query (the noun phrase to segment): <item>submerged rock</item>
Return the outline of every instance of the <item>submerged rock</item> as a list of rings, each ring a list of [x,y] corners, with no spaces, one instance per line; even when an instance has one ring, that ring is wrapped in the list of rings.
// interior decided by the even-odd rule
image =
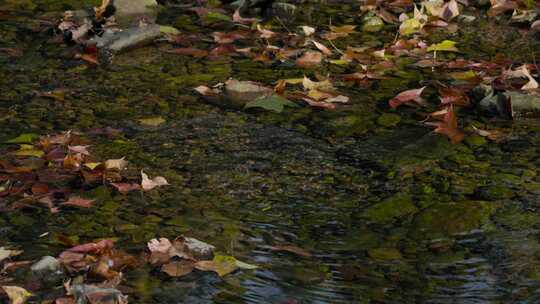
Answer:
[[[414,213],[418,210],[414,204],[411,197],[405,194],[396,194],[396,195],[385,200],[372,206],[367,209],[362,213],[362,217],[366,218],[366,220],[381,224],[388,223],[405,216]]]
[[[428,240],[440,238],[447,238],[457,235],[470,233],[477,229],[481,229],[486,225],[490,223],[490,216],[494,213],[496,209],[494,205],[485,201],[462,201],[453,203],[442,203],[431,206],[418,214],[414,219],[409,235],[413,238],[419,240],[425,239]]]

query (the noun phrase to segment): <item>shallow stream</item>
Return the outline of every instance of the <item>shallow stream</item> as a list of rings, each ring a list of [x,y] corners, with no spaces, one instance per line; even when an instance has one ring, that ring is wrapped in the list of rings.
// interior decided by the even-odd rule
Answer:
[[[306,107],[286,109],[282,114],[258,110],[243,111],[207,104],[192,91],[193,86],[220,83],[231,77],[273,84],[277,79],[301,77],[307,72],[287,64],[276,66],[234,57],[212,61],[162,52],[170,45],[158,44],[124,54],[109,68],[90,66],[82,61],[63,58],[66,46],[47,43],[51,36],[40,21],[46,13],[81,7],[83,1],[17,0],[16,11],[0,11],[0,47],[20,48],[24,55],[15,57],[0,52],[0,140],[6,140],[24,133],[52,134],[67,130],[86,132],[94,128],[114,127],[122,130],[121,135],[97,137],[90,151],[101,159],[126,157],[137,170],[143,168],[151,175],[164,175],[171,185],[152,192],[122,195],[105,186],[88,189],[88,195],[98,200],[90,209],[67,208],[54,215],[39,206],[0,213],[0,244],[25,250],[20,259],[29,260],[56,254],[67,248],[66,239],[78,244],[102,238],[115,238],[117,246],[136,255],[143,251],[149,238],[188,235],[217,246],[218,250],[261,268],[239,271],[222,278],[213,273],[194,272],[182,278],[171,278],[148,266],[125,271],[122,289],[132,303],[538,303],[540,299],[540,178],[539,174],[540,124],[538,120],[494,121],[471,112],[461,115],[467,124],[498,126],[511,135],[500,144],[473,134],[456,146],[421,124],[413,109],[388,110],[387,101],[399,92],[439,78],[439,73],[402,64],[400,72],[367,88],[350,86],[345,89],[352,103],[332,111]],[[460,43],[461,56],[488,60],[500,52],[517,61],[532,61],[540,52],[538,41],[515,32],[509,25],[478,16],[477,20],[462,25],[450,38]],[[332,14],[334,23],[353,23],[361,21],[349,4],[325,6],[305,3],[303,13],[291,18],[290,27],[305,24],[324,26]],[[163,10],[157,21],[188,31],[213,31],[198,24],[196,16],[181,10]],[[394,37],[392,31],[375,34],[361,32],[346,43],[380,45]],[[310,258],[269,249],[276,244],[293,244],[312,253]],[[138,119],[161,116],[167,122],[157,127],[140,126]],[[34,92],[61,90],[66,94],[62,100],[37,96]],[[343,72],[343,66],[326,65],[307,73]],[[30,302],[40,303],[61,290],[39,292]],[[437,40],[447,34],[434,33],[430,39]]]

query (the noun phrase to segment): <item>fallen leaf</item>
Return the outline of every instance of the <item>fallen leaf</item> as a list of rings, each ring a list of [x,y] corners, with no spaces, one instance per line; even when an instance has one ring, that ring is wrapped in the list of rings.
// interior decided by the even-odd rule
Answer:
[[[454,145],[460,142],[464,139],[464,134],[458,127],[457,119],[454,113],[453,106],[451,105],[445,109],[437,112],[437,114],[431,116],[439,120],[438,122],[429,122],[425,124],[436,127],[434,132],[445,135],[446,135]]]
[[[142,178],[141,186],[143,190],[148,191],[161,186],[169,185],[167,181],[164,177],[160,176],[158,176],[152,179],[149,179],[148,175],[146,174],[141,170],[141,174]]]
[[[521,70],[526,77],[527,77],[529,81],[522,87],[520,88],[523,90],[533,90],[538,88],[538,82],[534,79],[530,73],[530,72],[526,65],[522,65],[521,68]]]
[[[65,205],[74,206],[85,208],[90,208],[95,200],[93,199],[85,199],[78,196],[71,196],[68,201],[61,203],[61,205]]]
[[[26,134],[21,134],[18,136],[12,139],[5,141],[5,143],[24,144],[29,144],[39,137],[39,135],[32,133],[24,133]]]
[[[0,262],[1,262],[6,259],[11,257],[14,256],[20,255],[23,251],[21,250],[13,250],[7,249],[4,247],[0,247]]]
[[[422,24],[419,20],[412,18],[406,20],[402,22],[399,28],[399,33],[404,36],[408,36],[418,32],[423,28],[424,24]]]
[[[244,108],[246,109],[251,108],[261,108],[279,113],[281,113],[285,106],[294,107],[298,106],[296,104],[279,95],[273,94],[275,95],[259,97],[253,101],[247,103]]]
[[[276,34],[275,32],[262,28],[260,24],[257,24],[257,30],[259,31],[260,37],[261,38],[265,39],[269,39],[275,36]]]
[[[68,146],[68,150],[71,152],[75,153],[79,153],[85,155],[90,155],[89,151],[86,149],[90,146],[88,145],[80,145],[76,146]]]
[[[139,184],[133,183],[111,183],[112,186],[116,188],[119,192],[123,193],[127,193],[133,191],[141,189],[141,187]]]
[[[66,287],[68,295],[73,295],[76,299],[76,303],[103,304],[128,304],[127,296],[123,295],[119,290],[113,288],[109,288],[99,287],[95,285],[83,284],[74,284]]]
[[[170,276],[175,277],[181,277],[186,275],[192,272],[194,268],[194,262],[185,260],[181,260],[183,261],[175,261],[162,265],[161,270],[166,273]]]
[[[34,146],[33,145],[21,144],[20,149],[12,153],[15,155],[20,156],[28,156],[40,158],[44,155],[44,151],[38,149]]]
[[[396,108],[403,104],[413,105],[414,106],[418,105],[422,105],[425,103],[421,96],[422,93],[425,88],[426,87],[421,87],[423,88],[408,90],[400,93],[393,98],[389,101],[389,104],[391,108]]]
[[[85,253],[89,253],[98,254],[105,251],[109,250],[113,248],[114,244],[112,240],[105,239],[94,243],[88,243],[75,246],[63,252]]]
[[[257,22],[261,21],[260,20],[255,18],[245,18],[241,17],[240,13],[240,9],[238,9],[234,12],[233,17],[233,21],[237,23],[245,24],[249,24]]]
[[[438,51],[455,52],[459,52],[459,51],[455,46],[456,42],[449,40],[445,40],[439,43],[435,44],[434,44],[428,47],[427,51],[429,52],[434,51]]]
[[[314,40],[312,40],[312,41],[317,48],[326,55],[332,55],[332,51],[329,49],[324,45]]]
[[[458,106],[468,106],[470,103],[469,97],[467,95],[464,91],[456,88],[441,88],[439,91],[441,103],[441,105],[448,105],[452,104]]]
[[[78,58],[92,65],[99,65],[99,62],[96,54],[79,54],[79,55],[75,57]]]
[[[156,252],[163,253],[168,253],[172,246],[172,243],[166,238],[161,238],[158,240],[159,239],[154,239],[150,240],[147,244],[148,248],[152,253]]]
[[[202,85],[195,88],[194,89],[195,91],[204,96],[214,96],[218,95],[221,91],[217,89],[212,89],[206,86],[205,86]]]
[[[511,0],[490,0],[491,2],[491,8],[488,10],[487,15],[491,17],[501,14],[508,11],[517,9],[518,5],[515,1]]]
[[[323,54],[321,52],[315,51],[307,51],[301,57],[296,60],[296,65],[302,68],[308,68],[319,65],[321,62],[323,58]]]
[[[139,119],[138,122],[143,125],[147,126],[156,127],[161,125],[167,121],[161,117],[151,117],[153,118],[149,118]]]
[[[21,304],[25,303],[28,298],[29,297],[33,295],[25,289],[21,287],[15,286],[2,286],[2,287],[7,294],[10,300],[10,304]]]
[[[305,26],[300,26],[300,27],[302,30],[305,36],[310,36],[314,34],[316,30],[315,28],[309,26],[303,25]]]
[[[128,164],[128,160],[127,162],[123,156],[122,158],[118,159],[110,159],[105,162],[105,168],[110,170],[111,169],[115,169],[120,171],[126,169]]]

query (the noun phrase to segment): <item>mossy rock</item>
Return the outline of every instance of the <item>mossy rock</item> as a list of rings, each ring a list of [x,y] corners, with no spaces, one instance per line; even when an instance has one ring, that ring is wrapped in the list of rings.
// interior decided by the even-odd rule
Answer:
[[[420,240],[423,239],[433,239],[450,237],[457,235],[470,233],[477,229],[481,229],[485,226],[490,223],[490,216],[494,213],[496,209],[494,205],[488,202],[482,201],[460,201],[462,202],[445,203],[437,204],[430,207],[419,213],[415,218],[409,234],[412,238]]]
[[[397,194],[389,198],[368,208],[362,213],[362,217],[363,217],[370,221],[380,224],[385,224],[413,213],[417,212],[417,208],[413,202],[411,197],[406,194]]]

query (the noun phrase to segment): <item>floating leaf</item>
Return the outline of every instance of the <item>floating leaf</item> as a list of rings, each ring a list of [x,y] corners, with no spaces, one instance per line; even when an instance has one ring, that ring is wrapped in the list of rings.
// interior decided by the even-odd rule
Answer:
[[[123,156],[122,158],[118,159],[111,159],[106,161],[105,164],[105,168],[108,169],[124,170],[127,166],[128,164],[128,160],[127,162]]]
[[[85,208],[90,208],[95,200],[82,198],[78,196],[71,196],[68,201],[61,203],[61,205],[65,205],[74,206]]]
[[[429,52],[434,51],[438,51],[455,52],[459,52],[459,51],[455,46],[456,42],[449,40],[445,40],[441,42],[440,43],[429,46],[427,50]]]
[[[400,26],[399,29],[400,34],[406,36],[411,35],[418,32],[423,29],[423,24],[418,20],[413,18],[405,20]]]
[[[310,36],[314,34],[316,30],[315,28],[309,26],[303,25],[305,26],[301,26],[303,32],[305,36]]]
[[[26,133],[4,142],[7,143],[22,144],[27,143],[31,143],[36,139],[40,136],[39,135],[32,133]]]
[[[119,192],[123,193],[127,193],[133,191],[141,189],[141,187],[139,184],[133,183],[111,183],[112,186],[116,188]]]
[[[19,156],[30,156],[40,158],[44,155],[44,152],[41,150],[36,149],[33,145],[20,144],[20,149],[14,152],[13,154]]]
[[[159,239],[154,239],[150,240],[147,244],[148,248],[152,253],[156,252],[161,253],[168,253],[172,246],[172,243],[166,238],[161,238],[158,240]]]
[[[302,56],[296,60],[296,65],[303,68],[308,68],[319,65],[321,62],[323,58],[323,54],[321,52],[315,51],[309,51],[305,52],[303,56]]]
[[[165,264],[161,267],[161,270],[166,273],[170,276],[175,277],[181,277],[186,275],[192,272],[194,268],[194,262],[192,261],[183,260],[181,261],[175,261]]]
[[[28,297],[32,296],[32,294],[25,289],[21,287],[15,286],[2,286],[2,287],[7,294],[10,300],[10,304],[21,304],[25,303]]]
[[[446,135],[454,145],[460,142],[464,139],[464,133],[460,130],[458,126],[457,119],[454,113],[453,106],[451,105],[445,109],[436,112],[431,114],[431,117],[440,121],[436,122],[430,122],[425,124],[435,126],[434,132]]]
[[[169,185],[167,181],[164,177],[158,176],[152,179],[149,179],[148,175],[146,174],[141,170],[141,174],[142,178],[141,186],[143,190],[148,191],[161,186]]]
[[[276,94],[272,94],[274,95],[260,97],[253,101],[246,104],[244,108],[261,108],[279,113],[281,113],[285,106],[296,107],[296,104]]]
[[[160,32],[163,34],[168,34],[175,35],[180,34],[180,31],[177,29],[171,26],[168,26],[160,25]]]
[[[396,108],[401,105],[403,104],[414,105],[423,105],[424,101],[421,97],[421,95],[425,87],[421,87],[423,88],[408,90],[400,93],[389,101],[389,104],[391,108]]]
[[[19,255],[24,251],[20,250],[13,250],[5,249],[4,247],[0,247],[0,262],[10,257]]]
[[[161,117],[154,117],[152,118],[148,118],[140,119],[138,120],[140,124],[147,126],[156,127],[161,125],[167,121]]]

